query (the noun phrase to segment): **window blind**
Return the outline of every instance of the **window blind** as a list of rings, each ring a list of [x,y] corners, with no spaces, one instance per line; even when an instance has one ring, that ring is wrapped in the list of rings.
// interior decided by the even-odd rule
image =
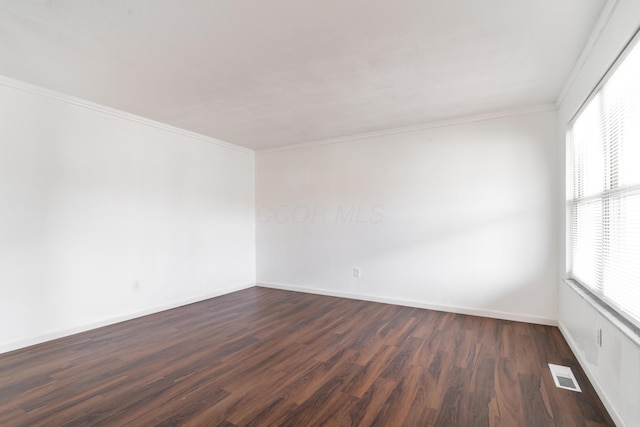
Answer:
[[[570,248],[569,265],[569,276],[581,284],[612,308],[640,328],[640,43],[636,43],[605,80],[571,123],[569,130],[568,173],[567,199]]]

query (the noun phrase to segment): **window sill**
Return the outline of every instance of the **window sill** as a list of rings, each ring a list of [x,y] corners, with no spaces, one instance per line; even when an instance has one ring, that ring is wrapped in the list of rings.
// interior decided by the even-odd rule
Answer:
[[[562,281],[572,289],[601,315],[618,329],[637,346],[640,347],[640,328],[639,328],[607,305],[585,288],[573,279],[566,278]]]

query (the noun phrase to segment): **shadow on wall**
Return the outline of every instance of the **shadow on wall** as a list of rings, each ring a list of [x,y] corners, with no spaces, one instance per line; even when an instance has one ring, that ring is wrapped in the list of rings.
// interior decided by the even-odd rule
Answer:
[[[391,298],[425,304],[489,310],[555,319],[557,247],[554,234],[556,219],[556,185],[554,173],[557,160],[555,112],[543,112],[339,143],[260,154],[256,157],[256,206],[258,282],[288,285],[383,298]],[[354,266],[360,268],[361,278],[352,277]]]
[[[275,207],[259,207],[264,216],[257,219],[264,224],[259,228],[259,240],[283,239],[292,245],[261,253],[261,265],[266,266],[262,281],[269,282],[268,265],[289,264],[290,276],[284,284],[301,284],[315,288],[409,300],[434,304],[530,314],[537,313],[530,307],[555,301],[554,297],[541,292],[540,284],[549,280],[552,241],[541,212],[534,209],[480,216],[468,215],[452,223],[451,216],[426,222],[420,212],[390,209],[380,205],[356,207],[315,207],[286,209],[288,218]],[[334,212],[360,211],[348,221],[335,220]],[[352,279],[350,266],[360,267],[362,278]]]

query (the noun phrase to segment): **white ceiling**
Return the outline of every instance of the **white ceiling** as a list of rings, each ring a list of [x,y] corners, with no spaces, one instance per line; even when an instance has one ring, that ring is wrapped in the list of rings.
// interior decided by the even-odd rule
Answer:
[[[254,149],[259,149],[369,132],[554,102],[607,0],[116,0],[0,0],[0,74]]]

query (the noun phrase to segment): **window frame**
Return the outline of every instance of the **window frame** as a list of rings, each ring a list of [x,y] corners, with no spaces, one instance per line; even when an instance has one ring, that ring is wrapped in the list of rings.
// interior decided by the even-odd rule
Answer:
[[[640,28],[638,28],[611,64],[568,122],[565,129],[565,228],[566,241],[565,250],[565,283],[575,288],[578,294],[595,306],[597,310],[615,323],[632,338],[640,343],[640,320],[633,319],[613,306],[592,288],[581,283],[573,274],[573,243],[573,207],[578,205],[572,202],[576,199],[573,178],[573,164],[571,155],[572,139],[572,131],[576,121],[595,98],[602,94],[603,88],[628,56],[636,48],[640,49]],[[605,167],[605,178],[606,182],[604,190],[597,197],[592,196],[582,197],[578,199],[600,198],[604,202],[610,202],[609,198],[603,196],[611,191],[611,178],[609,171],[611,165],[607,163]]]

